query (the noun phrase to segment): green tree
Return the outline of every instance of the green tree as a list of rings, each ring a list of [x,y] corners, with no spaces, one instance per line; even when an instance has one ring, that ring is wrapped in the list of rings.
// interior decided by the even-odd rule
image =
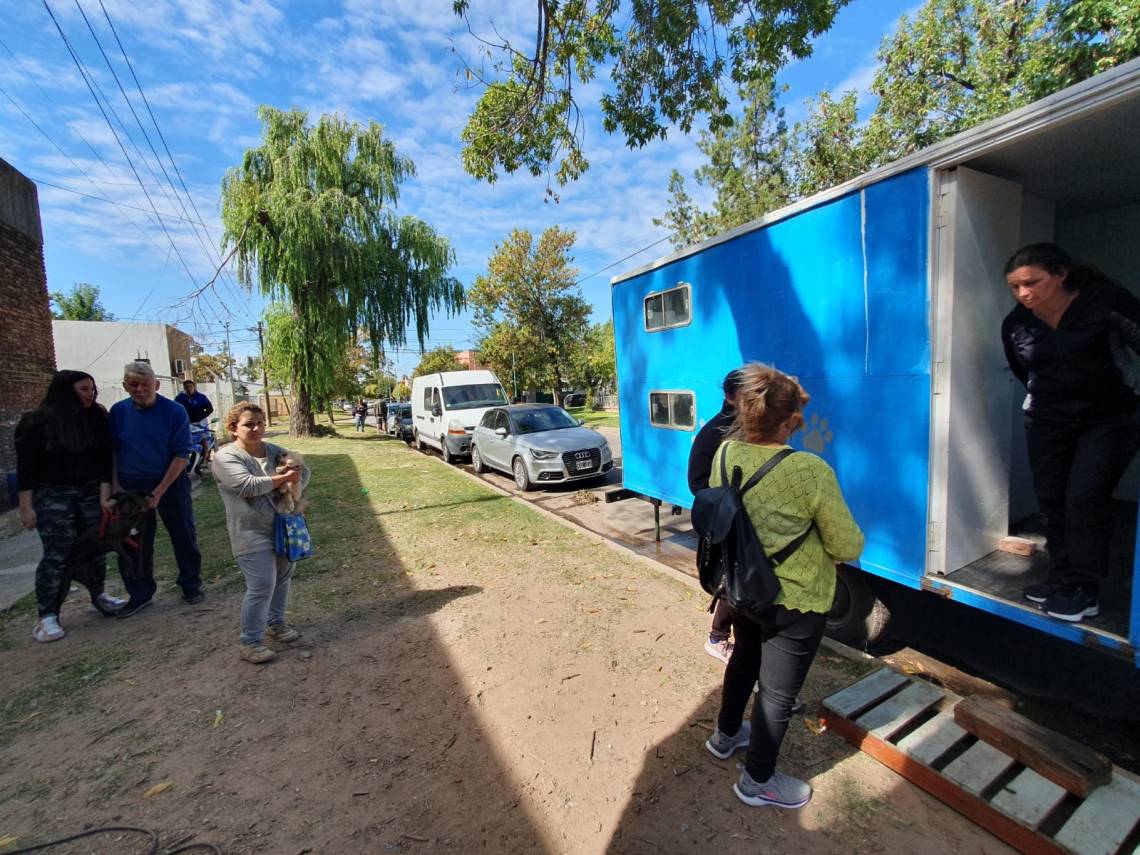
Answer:
[[[670,205],[658,223],[672,229],[674,245],[685,246],[750,221],[789,201],[829,188],[1064,87],[1140,54],[1140,0],[928,0],[911,19],[904,16],[878,49],[878,66],[872,88],[878,100],[866,124],[859,123],[856,91],[835,95],[825,90],[810,102],[809,115],[787,135],[780,133],[778,119],[770,135],[737,133],[736,129],[756,125],[756,115],[775,104],[761,87],[741,91],[745,109],[741,118],[731,118],[701,138],[700,147],[708,159],[695,176],[717,192],[712,211],[702,211],[684,191],[684,178],[675,173],[669,182]],[[784,202],[766,184],[758,188],[747,181],[755,140],[766,150],[791,190]],[[734,170],[740,178],[728,179]]]
[[[457,353],[453,347],[447,346],[441,346],[425,353],[413,372],[413,377],[432,373],[464,370],[465,366],[458,361]]]
[[[230,368],[235,365],[236,361],[232,355],[223,351],[217,354],[200,353],[193,357],[191,366],[190,379],[196,382],[208,382],[226,377]]]
[[[613,324],[611,320],[604,323],[591,325],[580,347],[575,351],[571,364],[571,381],[574,386],[580,386],[588,390],[591,394],[601,387],[612,385],[616,380],[616,356]]]
[[[411,394],[411,389],[405,382],[401,381],[394,386],[392,394],[397,401],[406,401],[410,400]]]
[[[694,174],[697,183],[715,190],[713,209],[708,212],[699,211],[685,191],[683,177],[674,170],[669,181],[670,204],[665,216],[653,222],[671,228],[673,245],[681,247],[706,239],[786,204],[792,197],[792,134],[785,121],[783,109],[775,106],[779,90],[771,77],[750,82],[739,91],[743,106],[740,116],[726,116],[713,131],[701,131],[697,146],[708,160]]]
[[[492,365],[501,376],[512,376],[512,386],[522,378],[533,378],[552,391],[556,403],[561,404],[564,380],[573,355],[587,333],[590,310],[575,281],[577,272],[568,253],[575,239],[574,232],[552,227],[545,230],[536,243],[528,230],[516,229],[495,248],[488,262],[488,272],[477,277],[469,293],[469,300],[475,311],[474,323],[486,333],[480,344],[481,357]]]
[[[421,349],[427,334],[430,316],[435,310],[458,311],[464,304],[462,285],[448,273],[455,260],[450,244],[421,219],[395,214],[400,185],[415,174],[413,162],[398,153],[375,121],[362,126],[335,115],[322,115],[314,127],[303,110],[284,112],[264,106],[257,111],[262,123],[262,145],[246,150],[242,164],[227,171],[222,184],[223,245],[236,253],[239,280],[247,287],[257,286],[265,296],[286,303],[296,324],[276,347],[286,347],[295,404],[291,407],[290,435],[308,435],[313,431],[312,400],[329,399],[346,346],[362,334],[378,354],[385,341],[406,344],[405,328],[413,320]]]
[[[76,283],[69,293],[53,292],[49,295],[56,308],[52,312],[52,318],[62,320],[97,321],[113,321],[115,316],[106,311],[100,300],[100,289],[91,283]]]
[[[622,135],[630,149],[664,137],[672,124],[687,134],[699,116],[706,115],[711,129],[725,121],[728,102],[725,89],[769,79],[788,61],[809,56],[812,38],[830,28],[845,0],[631,0],[625,6],[617,0],[542,0],[537,5],[537,26],[521,30],[537,33],[532,47],[504,40],[480,42],[490,67],[468,68],[468,76],[486,86],[463,132],[465,169],[476,178],[494,182],[501,171],[511,173],[523,167],[536,176],[552,169],[559,185],[579,177],[590,165],[581,147],[585,128],[575,93],[594,80],[599,68],[608,68],[612,84],[599,98],[605,131]],[[455,13],[466,18],[474,4],[469,0],[452,0]]]

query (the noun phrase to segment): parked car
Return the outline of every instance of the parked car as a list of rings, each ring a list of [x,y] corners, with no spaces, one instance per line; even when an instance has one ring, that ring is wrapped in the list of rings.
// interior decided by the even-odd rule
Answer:
[[[547,404],[518,404],[488,409],[473,433],[472,467],[478,474],[492,468],[512,475],[519,489],[528,490],[539,483],[558,483],[598,477],[613,469],[612,453],[605,438],[595,430],[583,427],[582,423],[560,407]]]
[[[584,392],[571,392],[564,395],[563,403],[565,407],[584,407],[586,404],[587,394]]]
[[[427,445],[439,449],[445,461],[452,462],[456,457],[470,455],[472,433],[489,407],[506,404],[508,400],[505,390],[493,372],[483,370],[434,373],[413,378],[411,402],[415,443],[422,451]]]
[[[400,438],[410,444],[413,439],[413,423],[410,403],[389,403],[387,410],[386,432],[392,436]]]

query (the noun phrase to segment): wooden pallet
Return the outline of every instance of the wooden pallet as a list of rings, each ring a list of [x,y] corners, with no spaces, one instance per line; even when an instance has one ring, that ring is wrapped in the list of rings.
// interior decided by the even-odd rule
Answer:
[[[822,719],[829,729],[1022,852],[1086,855],[1140,855],[1135,833],[1140,821],[1140,781],[1115,766],[1109,783],[1093,790],[1086,799],[1075,796],[984,740],[974,737],[955,722],[953,708],[962,698],[932,684],[883,667],[823,701]]]

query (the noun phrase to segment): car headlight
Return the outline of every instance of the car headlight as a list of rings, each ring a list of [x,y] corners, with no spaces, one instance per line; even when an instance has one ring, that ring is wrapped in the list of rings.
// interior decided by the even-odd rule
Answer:
[[[603,443],[600,447],[601,454],[603,458],[612,458],[612,452],[607,442],[603,442]]]
[[[529,452],[532,458],[536,460],[550,460],[558,457],[559,453],[555,451],[551,451],[533,448],[529,448]]]
[[[447,431],[449,435],[462,435],[466,434],[466,429],[462,422],[458,419],[453,419],[449,422]]]

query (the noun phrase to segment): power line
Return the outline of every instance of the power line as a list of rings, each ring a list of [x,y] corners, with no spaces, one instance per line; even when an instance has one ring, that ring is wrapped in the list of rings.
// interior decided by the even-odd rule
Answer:
[[[169,203],[170,199],[167,188],[173,192],[174,200],[189,223],[191,233],[206,255],[207,259],[211,258],[209,246],[199,233],[197,224],[190,217],[186,206],[168,174],[156,149],[107,54],[90,20],[87,16],[79,0],[74,0],[76,6],[121,95],[144,138],[166,182],[162,184],[146,156],[132,137],[125,124],[111,104],[110,98],[95,84],[111,112],[141,161],[156,181]],[[238,302],[242,301],[239,295]]]
[[[212,251],[209,232],[179,171],[135,72],[123,45],[101,0],[100,6],[155,128],[162,142],[175,173],[179,176],[182,188],[197,217],[197,221],[191,218],[188,211],[140,117],[136,111],[79,0],[74,1],[123,98],[127,105],[167,183],[172,191],[183,214],[191,224],[191,231],[208,258],[224,267],[218,254]],[[227,275],[222,280],[228,286],[240,304],[243,298]],[[201,236],[197,229],[201,225]]]
[[[670,234],[650,244],[645,246],[614,262],[579,279],[574,285],[579,285],[591,278],[612,268],[672,238],[674,234]]]
[[[112,199],[89,194],[35,177],[29,176],[36,184],[67,192],[85,198],[110,204],[120,208],[124,208],[149,214],[152,212],[138,206],[116,201]],[[168,218],[192,222],[175,214],[163,214]]]
[[[193,274],[166,227],[141,179],[137,170],[97,95],[93,84],[57,19],[47,0],[41,0],[63,42],[82,77],[99,110],[112,133],[121,151],[153,211],[161,228],[192,283],[195,281]]]
[[[190,192],[173,156],[143,89],[123,44],[104,5],[103,0],[99,0],[99,4],[113,36],[120,49],[124,60],[129,70],[165,151],[168,159],[191,206],[207,237],[210,238],[209,230],[196,206],[193,196]]]

